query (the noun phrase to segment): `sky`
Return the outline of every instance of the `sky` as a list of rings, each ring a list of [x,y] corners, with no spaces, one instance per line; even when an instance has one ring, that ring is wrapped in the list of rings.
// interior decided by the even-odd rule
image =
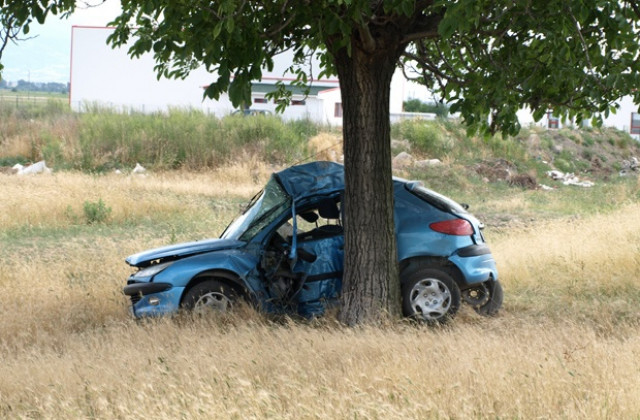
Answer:
[[[70,55],[72,26],[105,26],[117,16],[120,9],[120,0],[107,0],[101,4],[101,0],[85,0],[85,3],[101,5],[94,7],[83,7],[80,1],[75,13],[67,19],[61,19],[57,16],[48,16],[44,25],[34,24],[30,25],[29,37],[38,36],[13,44],[8,44],[1,59],[4,66],[2,77],[5,81],[14,82],[21,80],[36,82],[49,82],[68,83],[70,78]]]

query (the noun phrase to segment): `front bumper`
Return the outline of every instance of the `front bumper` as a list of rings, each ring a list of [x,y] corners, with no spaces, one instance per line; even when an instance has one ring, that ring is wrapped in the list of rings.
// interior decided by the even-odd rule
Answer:
[[[177,312],[180,306],[180,300],[185,287],[175,287],[168,283],[151,283],[132,283],[124,287],[123,293],[131,298],[131,313],[137,318],[152,316],[158,316],[170,314]]]

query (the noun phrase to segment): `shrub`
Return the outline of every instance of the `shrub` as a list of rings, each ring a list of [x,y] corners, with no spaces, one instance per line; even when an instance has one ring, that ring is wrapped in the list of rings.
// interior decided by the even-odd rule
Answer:
[[[566,160],[562,158],[557,158],[554,160],[554,164],[557,169],[563,172],[572,172],[573,170],[573,165],[569,162]]]
[[[102,223],[106,222],[110,215],[112,210],[111,207],[106,206],[102,199],[100,199],[96,202],[85,201],[83,207],[84,214],[88,224]]]
[[[419,120],[406,120],[394,125],[393,130],[394,137],[400,137],[407,140],[411,145],[412,150],[418,151],[434,157],[441,157],[453,149],[453,141],[444,135],[442,129],[436,122]]]

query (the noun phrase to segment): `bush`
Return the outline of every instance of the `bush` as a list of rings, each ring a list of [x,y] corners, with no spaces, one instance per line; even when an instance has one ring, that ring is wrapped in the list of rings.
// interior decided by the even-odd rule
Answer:
[[[449,108],[446,104],[432,103],[425,103],[418,99],[411,99],[403,102],[404,112],[410,112],[433,113],[440,117],[445,118],[448,116]]]
[[[443,134],[443,131],[437,122],[432,121],[414,120],[405,120],[393,126],[393,133],[394,137],[400,137],[408,141],[412,145],[411,149],[428,155],[434,157],[441,157],[452,150],[454,142]]]
[[[102,199],[100,199],[96,202],[85,201],[83,207],[84,214],[88,224],[105,223],[110,216],[112,209],[106,206]]]
[[[220,119],[197,110],[174,109],[166,113],[143,114],[139,113],[122,114],[107,110],[95,110],[81,114],[78,126],[78,146],[76,168],[84,170],[104,170],[122,166],[133,166],[137,161],[155,169],[172,169],[183,168],[193,170],[217,167],[235,160],[243,159],[247,155],[257,155],[269,163],[291,163],[304,157],[306,140],[319,131],[318,126],[308,121],[283,122],[278,116],[254,116],[250,117],[230,116]]]

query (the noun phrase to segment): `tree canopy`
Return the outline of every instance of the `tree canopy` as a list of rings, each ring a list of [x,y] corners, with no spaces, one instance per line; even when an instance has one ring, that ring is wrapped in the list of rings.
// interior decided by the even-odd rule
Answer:
[[[539,119],[551,108],[555,113],[579,120],[607,115],[619,97],[630,94],[640,104],[639,7],[637,0],[608,1],[604,0],[375,0],[182,0],[122,0],[122,13],[113,23],[115,30],[109,41],[114,47],[134,41],[129,50],[133,58],[149,52],[155,56],[158,77],[183,77],[200,65],[212,72],[212,81],[204,94],[215,99],[226,91],[235,105],[250,102],[251,82],[261,78],[263,68],[272,69],[275,54],[292,50],[295,56],[290,69],[298,84],[306,85],[319,76],[312,74],[309,57],[316,56],[324,66],[323,75],[339,75],[342,96],[345,161],[345,270],[341,319],[349,325],[379,319],[382,313],[399,313],[398,268],[395,245],[390,160],[389,91],[392,74],[400,66],[407,76],[425,85],[463,119],[472,132],[515,134],[520,128],[515,111],[527,106]],[[75,6],[74,0],[39,1],[0,0],[3,16],[12,15],[21,26],[34,19],[41,23],[47,15],[71,12]],[[285,84],[274,94],[287,99]]]

